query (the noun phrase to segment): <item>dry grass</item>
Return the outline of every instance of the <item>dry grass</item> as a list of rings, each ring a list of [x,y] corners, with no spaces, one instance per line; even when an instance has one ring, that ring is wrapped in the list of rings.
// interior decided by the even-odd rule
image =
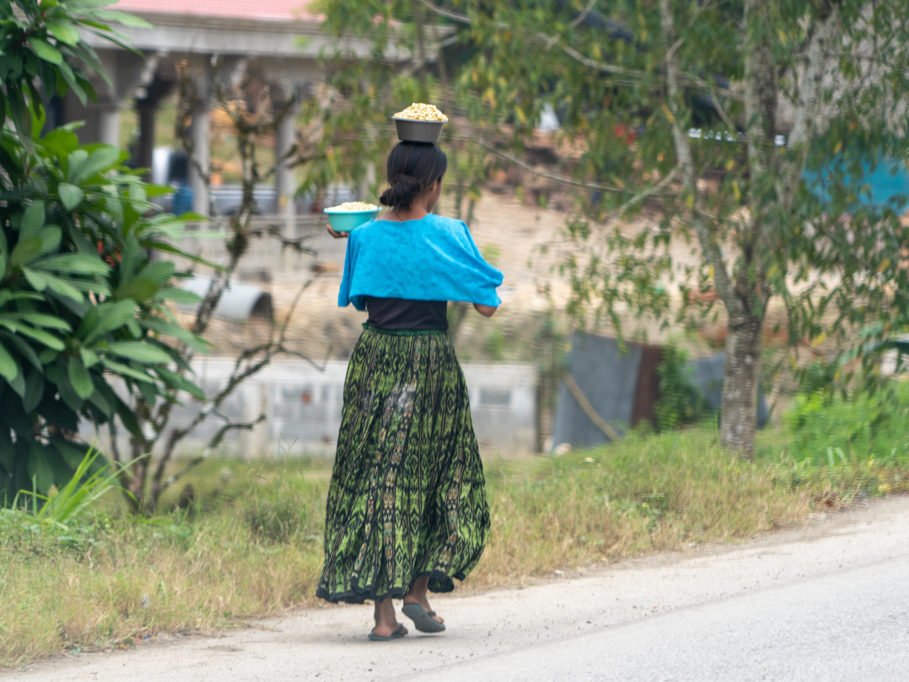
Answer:
[[[148,520],[131,519],[114,510],[62,526],[38,523],[24,512],[0,512],[0,665],[15,664],[57,652],[130,643],[159,632],[204,631],[241,624],[246,617],[273,614],[289,607],[311,604],[321,560],[321,531],[329,468],[325,462],[287,461],[255,464],[209,461],[192,476],[197,498],[192,513],[177,511]],[[734,541],[776,528],[802,523],[813,508],[848,503],[856,493],[909,490],[909,468],[903,460],[885,468],[863,460],[832,468],[806,460],[795,461],[780,448],[781,431],[766,433],[764,452],[753,464],[732,459],[719,448],[713,430],[701,428],[660,436],[632,436],[617,445],[555,458],[539,457],[491,461],[487,468],[493,523],[492,537],[482,562],[466,584],[474,588],[519,584],[528,578],[655,551],[684,550],[692,544]]]

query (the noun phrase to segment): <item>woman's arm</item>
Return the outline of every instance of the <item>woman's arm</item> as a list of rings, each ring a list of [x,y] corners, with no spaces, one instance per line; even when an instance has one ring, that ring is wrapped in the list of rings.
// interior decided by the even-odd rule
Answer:
[[[492,317],[496,311],[498,307],[474,303],[473,305],[476,310],[481,314],[486,317]]]

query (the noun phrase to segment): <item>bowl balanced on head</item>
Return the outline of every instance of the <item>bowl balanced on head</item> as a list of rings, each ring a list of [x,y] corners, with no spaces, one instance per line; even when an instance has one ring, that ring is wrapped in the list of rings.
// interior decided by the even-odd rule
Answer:
[[[398,139],[402,141],[419,142],[437,144],[444,124],[449,118],[434,105],[418,102],[397,113],[392,117],[395,123]]]

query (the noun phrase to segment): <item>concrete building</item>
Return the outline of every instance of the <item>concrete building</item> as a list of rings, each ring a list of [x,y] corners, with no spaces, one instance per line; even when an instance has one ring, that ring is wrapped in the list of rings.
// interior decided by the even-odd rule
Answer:
[[[141,54],[136,54],[90,34],[85,36],[95,49],[111,82],[98,78],[94,85],[99,99],[84,106],[73,94],[57,104],[52,114],[55,124],[80,120],[86,123],[79,136],[85,141],[118,144],[120,114],[125,108],[135,107],[138,121],[137,142],[134,155],[135,165],[151,169],[155,144],[154,122],[160,102],[175,90],[178,82],[178,68],[190,77],[192,103],[191,131],[195,159],[202,168],[209,166],[209,117],[215,86],[246,84],[248,88],[266,89],[273,103],[296,106],[322,77],[319,54],[335,52],[339,41],[322,31],[319,18],[308,10],[311,0],[120,0],[114,8],[148,20],[153,28],[116,27]],[[274,180],[278,205],[292,212],[295,187],[292,174],[286,165],[279,168]],[[275,157],[281,160],[294,143],[294,115],[285,117],[275,135]],[[194,164],[189,164],[194,211],[205,215],[209,206],[206,186]],[[367,41],[352,38],[343,40],[343,52],[353,60],[368,56],[371,46]],[[392,61],[410,62],[412,55],[393,46],[385,55]]]

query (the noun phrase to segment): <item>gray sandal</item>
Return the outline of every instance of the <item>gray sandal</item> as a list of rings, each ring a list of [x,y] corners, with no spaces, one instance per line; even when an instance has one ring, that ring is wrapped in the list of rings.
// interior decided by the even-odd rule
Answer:
[[[427,611],[420,603],[405,603],[402,608],[402,612],[413,621],[415,628],[419,631],[427,633],[436,633],[446,630],[445,624],[438,621],[434,618],[435,611]]]
[[[389,641],[401,638],[407,635],[407,631],[403,624],[398,624],[398,627],[392,632],[390,636],[375,635],[374,630],[368,634],[368,639],[371,641]]]

